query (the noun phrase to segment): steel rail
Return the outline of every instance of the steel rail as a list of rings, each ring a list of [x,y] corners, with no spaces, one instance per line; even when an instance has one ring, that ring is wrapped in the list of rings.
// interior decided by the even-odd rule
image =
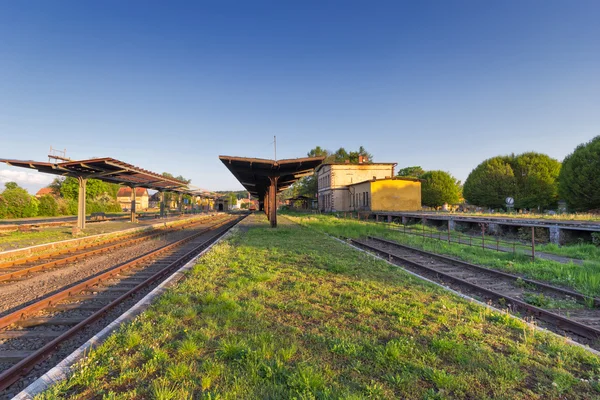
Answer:
[[[462,279],[439,271],[414,261],[393,254],[389,252],[358,240],[351,239],[351,243],[361,248],[369,250],[380,255],[385,255],[390,262],[395,260],[401,263],[409,265],[417,269],[420,269],[441,277],[456,284],[464,286],[481,293],[496,301],[503,299],[507,303],[511,303],[514,310],[522,310],[538,319],[551,324],[559,328],[576,334],[587,339],[594,340],[600,338],[600,330],[597,329],[535,306],[529,304],[522,301],[482,287]]]
[[[122,302],[130,296],[151,284],[175,268],[186,263],[196,255],[198,251],[215,240],[232,226],[236,224],[242,219],[238,217],[229,219],[179,241],[158,250],[161,253],[178,245],[184,244],[202,235],[219,229],[225,226],[227,228],[218,232],[193,248],[165,267],[100,309],[45,345],[0,374],[0,391],[7,388],[28,372],[37,364],[50,356],[57,346],[74,335],[79,331],[97,320],[104,314]],[[69,288],[67,295],[62,298],[68,297],[73,292],[73,288]],[[141,257],[146,260],[150,255],[157,256],[156,252]],[[46,307],[39,308],[35,307],[38,311]],[[95,278],[96,283],[102,281]],[[86,288],[89,284],[83,286],[77,285]],[[8,326],[3,323],[3,327]],[[125,269],[120,267],[118,270]],[[109,276],[104,273],[103,276]]]
[[[223,221],[204,229],[174,243],[168,244],[106,271],[99,275],[94,276],[74,286],[68,288],[34,303],[31,304],[4,316],[0,317],[0,329],[18,321],[30,314],[52,306],[58,302],[111,277],[122,271],[130,268],[148,260],[156,257],[172,249],[182,245],[209,231],[216,229],[228,221]]]
[[[28,275],[32,273],[49,269],[74,261],[86,258],[112,250],[140,243],[154,238],[185,229],[203,222],[203,220],[195,220],[184,224],[172,227],[130,236],[122,237],[93,245],[87,245],[83,248],[69,249],[72,251],[66,251],[61,254],[53,253],[48,257],[37,257],[33,259],[25,259],[25,261],[11,266],[19,266],[29,262],[37,261],[41,259],[54,257],[66,254],[72,253],[92,247],[96,247],[95,249],[75,254],[71,256],[50,261],[0,275],[0,282],[10,281],[16,278]],[[0,268],[11,268],[9,267],[3,267],[0,264]],[[118,242],[115,244],[110,245],[110,243]]]
[[[409,246],[385,239],[372,236],[367,236],[368,239],[401,248],[428,256],[439,260],[474,269],[506,278],[515,281],[520,280],[528,284],[540,287],[545,290],[554,292],[563,295],[567,295],[584,302],[593,302],[595,308],[600,306],[600,299],[596,297],[588,296],[568,289],[555,286],[542,282],[522,277],[501,271],[496,270],[479,265],[460,260]]]

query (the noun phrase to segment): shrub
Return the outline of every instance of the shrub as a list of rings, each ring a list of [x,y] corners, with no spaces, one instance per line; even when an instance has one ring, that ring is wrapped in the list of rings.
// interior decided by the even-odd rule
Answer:
[[[32,196],[24,189],[20,187],[14,182],[5,183],[6,188],[2,194],[3,197],[6,202],[6,218],[19,218],[36,217],[38,210],[38,202],[36,198]]]
[[[55,216],[59,215],[58,211],[58,204],[56,200],[53,196],[49,195],[43,195],[39,200],[38,215],[43,216]]]
[[[6,201],[2,195],[0,195],[0,218],[7,218],[8,206]]]

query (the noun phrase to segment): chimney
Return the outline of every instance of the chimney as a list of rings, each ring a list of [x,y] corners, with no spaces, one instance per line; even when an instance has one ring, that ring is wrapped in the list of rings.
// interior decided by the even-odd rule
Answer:
[[[350,160],[346,159],[345,162],[345,164],[349,164],[350,162]]]
[[[359,159],[358,162],[359,164],[363,164],[364,158],[362,155],[359,155]]]

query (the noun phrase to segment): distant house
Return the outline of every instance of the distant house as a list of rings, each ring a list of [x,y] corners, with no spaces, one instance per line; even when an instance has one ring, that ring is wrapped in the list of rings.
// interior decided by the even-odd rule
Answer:
[[[123,209],[129,210],[131,207],[131,199],[132,189],[129,187],[121,187],[117,194],[117,200]],[[146,210],[149,205],[149,197],[147,189],[143,188],[136,188],[136,210]]]
[[[52,188],[44,187],[46,188],[42,188],[36,193],[35,197],[38,198],[39,198],[45,195],[50,195],[54,197],[56,197],[56,194],[54,193]]]

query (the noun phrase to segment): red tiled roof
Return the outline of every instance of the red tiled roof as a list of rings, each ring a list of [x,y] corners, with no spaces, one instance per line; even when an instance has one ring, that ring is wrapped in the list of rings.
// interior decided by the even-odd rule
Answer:
[[[36,196],[51,195],[53,194],[53,190],[52,188],[44,187],[46,188],[41,188],[36,194]]]
[[[117,193],[117,197],[130,197],[131,195],[131,188],[129,187],[121,187]],[[136,187],[136,197],[141,196],[148,195],[147,189],[138,187],[137,189]]]

